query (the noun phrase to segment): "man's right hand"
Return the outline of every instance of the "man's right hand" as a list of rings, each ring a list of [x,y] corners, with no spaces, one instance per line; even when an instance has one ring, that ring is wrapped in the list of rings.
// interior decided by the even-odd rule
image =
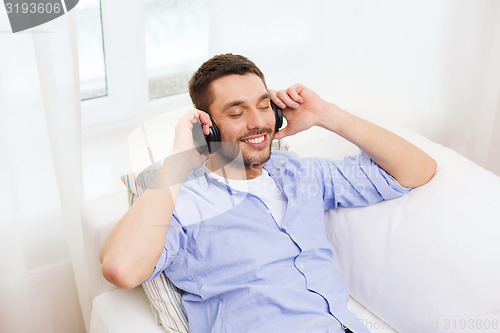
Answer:
[[[175,160],[170,162],[179,163],[191,170],[201,167],[208,157],[208,154],[200,154],[196,149],[193,138],[193,125],[196,123],[200,123],[202,127],[204,134],[209,135],[209,128],[212,124],[210,117],[206,112],[195,109],[190,109],[179,119],[175,129],[174,145],[168,159]]]

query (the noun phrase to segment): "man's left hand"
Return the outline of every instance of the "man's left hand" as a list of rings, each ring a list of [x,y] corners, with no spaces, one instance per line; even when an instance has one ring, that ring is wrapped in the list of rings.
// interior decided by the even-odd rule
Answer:
[[[321,126],[328,110],[328,103],[322,99],[313,91],[301,84],[294,84],[287,89],[278,91],[272,90],[268,90],[271,96],[271,100],[283,110],[283,115],[287,121],[287,126],[276,133],[274,139],[281,139],[287,136],[290,136],[300,132],[306,130],[315,125]]]

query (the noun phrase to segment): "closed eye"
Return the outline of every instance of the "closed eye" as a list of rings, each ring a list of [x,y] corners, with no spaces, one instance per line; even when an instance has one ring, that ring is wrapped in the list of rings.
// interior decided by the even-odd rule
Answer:
[[[268,101],[267,103],[259,105],[256,107],[260,110],[265,110],[270,109],[270,104]]]

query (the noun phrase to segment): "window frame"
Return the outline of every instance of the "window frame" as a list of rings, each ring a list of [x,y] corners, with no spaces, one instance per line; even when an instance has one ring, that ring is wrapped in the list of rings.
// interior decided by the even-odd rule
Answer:
[[[107,96],[100,97],[82,101],[82,126],[84,133],[94,132],[97,127],[101,131],[134,126],[154,116],[192,104],[187,93],[183,93],[150,100],[149,94],[145,42],[144,13],[144,4],[140,1],[135,1],[125,4],[117,0],[101,0],[101,13],[107,84]],[[145,47],[137,47],[141,45]]]

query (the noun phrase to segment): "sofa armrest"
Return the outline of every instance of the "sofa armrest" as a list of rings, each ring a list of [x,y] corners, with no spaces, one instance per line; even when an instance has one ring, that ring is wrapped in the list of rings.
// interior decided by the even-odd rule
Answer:
[[[160,333],[165,332],[161,325],[157,324],[153,319],[149,305],[141,285],[131,290],[124,290],[118,289],[101,294],[94,299],[90,329],[90,333]]]
[[[85,270],[87,275],[86,280],[88,283],[88,290],[87,294],[89,298],[88,304],[92,304],[93,299],[98,295],[104,292],[116,289],[116,287],[105,280],[102,274],[102,270],[99,258],[99,253],[101,245],[113,227],[128,209],[126,192],[108,196],[89,201],[84,204],[81,214],[82,221]],[[90,308],[81,310],[90,312]]]

